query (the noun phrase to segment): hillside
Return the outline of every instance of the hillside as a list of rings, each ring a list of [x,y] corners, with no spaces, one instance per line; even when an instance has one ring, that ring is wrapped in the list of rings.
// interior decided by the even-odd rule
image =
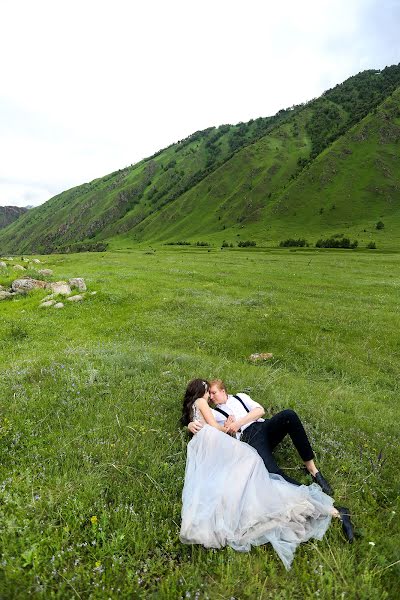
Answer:
[[[24,207],[8,206],[0,206],[0,230],[6,227],[10,224],[17,220],[22,214],[26,213],[28,209]]]
[[[47,252],[78,249],[77,243],[91,244],[93,250],[98,243],[111,241],[115,246],[135,242],[166,242],[210,240],[220,243],[225,239],[232,243],[250,237],[260,244],[271,245],[289,234],[314,238],[329,232],[338,233],[347,228],[353,234],[371,230],[377,220],[385,219],[385,241],[391,243],[400,217],[395,199],[398,192],[399,166],[396,160],[396,153],[399,107],[400,64],[380,71],[366,71],[351,78],[308,103],[279,111],[275,116],[200,131],[138,163],[62,193],[25,215],[0,233],[0,252]]]
[[[385,243],[386,238],[399,247],[400,239],[400,168],[399,155],[400,133],[400,89],[397,89],[385,102],[335,142],[312,163],[306,166],[299,176],[287,188],[280,196],[276,203],[267,212],[265,219],[273,219],[278,223],[282,232],[287,229],[304,233],[331,235],[337,232],[356,237],[361,240],[366,241],[373,239]],[[376,230],[376,224],[380,221],[386,226],[380,230]]]
[[[398,246],[400,241],[400,167],[398,153],[400,138],[400,91],[399,89],[363,119],[334,141],[313,160],[304,160],[310,153],[311,142],[307,135],[307,125],[310,121],[310,106],[298,113],[291,121],[280,126],[267,136],[244,149],[195,188],[186,193],[173,204],[166,206],[134,229],[137,240],[204,240],[233,243],[249,238],[261,245],[270,245],[291,237],[304,237],[314,244],[319,237],[348,236],[358,239],[362,246],[374,240],[380,246]],[[386,227],[377,231],[376,225],[380,220]]]

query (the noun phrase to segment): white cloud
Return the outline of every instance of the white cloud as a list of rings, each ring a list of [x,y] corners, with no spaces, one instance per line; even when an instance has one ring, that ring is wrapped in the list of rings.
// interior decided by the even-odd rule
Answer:
[[[382,67],[395,61],[393,55],[397,31],[376,0],[283,1],[275,3],[264,0],[191,0],[155,0],[140,4],[125,0],[104,1],[82,0],[17,0],[0,4],[0,52],[3,57],[0,102],[7,109],[0,116],[1,137],[0,160],[3,175],[24,182],[38,182],[32,191],[38,203],[48,199],[47,192],[53,194],[135,162],[198,129],[229,122],[233,123],[271,114],[283,107],[308,100],[362,69]],[[22,202],[24,197],[15,188],[14,201]],[[398,2],[393,2],[391,14],[397,14]],[[390,44],[385,41],[385,31],[391,31]],[[0,204],[5,196],[0,183]]]

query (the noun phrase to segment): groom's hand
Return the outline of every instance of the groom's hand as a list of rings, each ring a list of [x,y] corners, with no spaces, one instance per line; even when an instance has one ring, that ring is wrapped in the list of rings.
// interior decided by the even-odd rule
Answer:
[[[228,424],[226,421],[225,427],[226,425],[226,430],[228,434],[233,434],[237,433],[240,429],[240,423],[233,421]]]
[[[196,420],[189,423],[187,427],[189,431],[193,434],[195,434],[199,432],[202,429],[203,425],[200,421]]]

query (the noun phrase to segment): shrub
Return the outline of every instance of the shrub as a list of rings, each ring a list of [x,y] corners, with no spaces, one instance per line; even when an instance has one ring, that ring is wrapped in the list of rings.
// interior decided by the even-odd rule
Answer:
[[[358,240],[354,240],[352,243],[349,238],[336,239],[332,237],[327,239],[320,239],[316,242],[315,247],[320,248],[336,248],[355,249],[358,245]]]
[[[384,228],[384,223],[382,221],[378,221],[375,226],[377,230],[380,230]]]
[[[376,249],[376,243],[372,241],[371,242],[370,241],[366,247],[369,249]]]
[[[238,243],[238,247],[255,247],[257,242],[248,240],[249,241],[239,241]]]
[[[191,245],[190,242],[184,241],[178,241],[174,242],[168,242],[164,245],[178,245],[180,246]]]
[[[308,246],[307,240],[303,239],[297,239],[289,238],[285,240],[280,242],[279,245],[281,247],[301,247]]]

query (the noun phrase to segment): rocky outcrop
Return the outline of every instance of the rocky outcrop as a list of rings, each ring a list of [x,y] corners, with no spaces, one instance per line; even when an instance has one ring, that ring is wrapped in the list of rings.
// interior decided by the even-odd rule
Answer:
[[[56,281],[58,282],[53,282],[49,284],[49,286],[53,292],[55,294],[66,295],[70,295],[71,293],[71,288],[69,284],[65,281]]]
[[[35,289],[47,289],[51,292],[42,299],[39,305],[42,308],[52,307],[57,308],[63,308],[64,304],[53,298],[59,295],[66,296],[70,302],[75,303],[83,301],[85,296],[86,289],[86,284],[83,278],[79,277],[70,279],[69,282],[64,281],[48,282],[30,277],[23,277],[13,281],[10,288],[6,289],[0,285],[0,301],[11,298],[18,294],[26,294]],[[44,276],[52,273],[51,269],[44,269],[40,271]],[[74,288],[83,293],[71,295],[72,291],[71,288]],[[91,296],[97,292],[91,292]]]
[[[28,278],[24,278],[22,279],[18,279],[13,281],[11,286],[12,291],[19,293],[24,293],[28,292],[33,289],[40,288],[45,288],[49,285],[45,281]]]
[[[29,210],[24,207],[8,206],[0,206],[0,229],[5,227],[19,218],[23,214]]]
[[[86,291],[87,287],[85,282],[83,278],[73,278],[68,280],[68,282],[71,287],[71,288],[75,288],[82,292]]]

